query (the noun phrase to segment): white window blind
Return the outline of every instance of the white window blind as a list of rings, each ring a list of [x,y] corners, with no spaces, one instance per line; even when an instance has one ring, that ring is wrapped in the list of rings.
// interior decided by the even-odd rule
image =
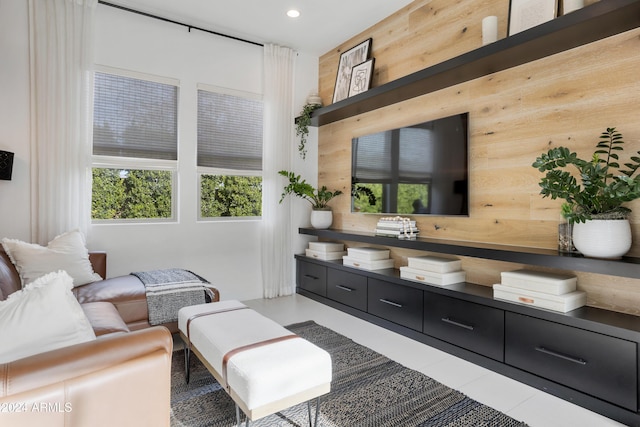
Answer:
[[[177,108],[178,86],[99,72],[95,75],[94,94],[94,121],[93,154],[97,155],[154,159],[177,160]]]
[[[198,118],[197,133],[198,145],[197,162],[198,166],[236,170],[255,171],[262,171],[263,115],[263,106],[260,100],[202,90],[198,90]]]

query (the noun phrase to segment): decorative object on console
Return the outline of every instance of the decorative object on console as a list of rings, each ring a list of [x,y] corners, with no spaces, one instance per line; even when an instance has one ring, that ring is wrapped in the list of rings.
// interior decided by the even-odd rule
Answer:
[[[373,74],[375,59],[372,58],[364,62],[353,67],[351,75],[351,79],[349,87],[349,97],[365,92],[370,88]]]
[[[608,128],[601,135],[592,159],[588,161],[578,158],[577,154],[564,147],[556,147],[538,157],[532,166],[545,173],[539,184],[542,189],[540,193],[543,197],[562,198],[566,201],[562,208],[562,215],[573,224],[573,242],[577,250],[584,255],[602,258],[617,258],[625,254],[631,247],[631,233],[628,217],[631,210],[621,204],[640,198],[640,179],[636,173],[640,167],[640,157],[631,156],[629,162],[623,164],[626,169],[620,168],[618,151],[623,151],[624,142],[620,133],[614,128]],[[578,171],[581,178],[581,185],[569,171],[561,170],[572,164]],[[607,252],[603,248],[611,248]],[[591,225],[584,224],[593,221]]]
[[[509,19],[509,26],[508,35],[510,36],[533,27],[539,25],[556,18],[558,6],[558,0],[540,0],[536,1],[526,0],[510,0]]]
[[[401,239],[415,239],[419,231],[416,225],[416,221],[406,217],[394,216],[396,217],[384,217],[379,219],[376,226],[375,233],[378,236],[389,237],[393,237]]]
[[[0,180],[12,180],[12,172],[14,156],[14,153],[0,150]]]
[[[320,102],[309,103],[304,105],[301,112],[299,116],[296,120],[296,136],[300,138],[298,146],[298,150],[300,155],[302,159],[306,159],[306,145],[307,139],[309,132],[308,128],[311,123],[311,116],[313,112],[318,109],[322,106]]]
[[[483,46],[497,41],[498,37],[498,20],[497,16],[488,16],[482,19],[482,42]]]
[[[369,58],[371,49],[372,39],[370,38],[363,42],[349,49],[341,54],[337,72],[335,87],[334,88],[333,103],[346,99],[349,95],[350,86],[353,67],[364,62]]]
[[[309,242],[309,247],[305,251],[305,255],[309,257],[324,260],[335,260],[342,259],[347,253],[344,249],[344,243],[326,242]]]
[[[389,269],[394,267],[394,260],[389,258],[390,251],[386,249],[375,248],[371,247],[360,247],[358,248],[347,248],[347,256],[343,256],[343,265],[368,270],[372,270]]]
[[[573,224],[565,219],[564,217],[558,225],[558,251],[565,253],[573,253],[577,252],[573,243],[573,239],[572,235],[573,231]]]
[[[461,268],[461,261],[459,260],[433,256],[420,256],[418,257],[408,257],[408,265],[400,268],[400,274],[401,278],[417,282],[443,286],[466,281],[466,273]]]
[[[494,298],[510,301],[561,312],[567,312],[586,305],[586,292],[576,290],[577,284],[577,278],[572,276],[526,270],[526,269],[501,273],[501,284],[494,284],[493,289]]]
[[[332,209],[328,206],[328,202],[335,197],[343,193],[339,190],[332,191],[327,190],[326,186],[316,189],[299,176],[292,172],[283,170],[278,173],[286,178],[290,181],[284,188],[280,201],[280,204],[287,195],[294,195],[303,199],[311,203],[313,210],[311,214],[311,223],[314,228],[323,229],[328,228],[332,222]]]

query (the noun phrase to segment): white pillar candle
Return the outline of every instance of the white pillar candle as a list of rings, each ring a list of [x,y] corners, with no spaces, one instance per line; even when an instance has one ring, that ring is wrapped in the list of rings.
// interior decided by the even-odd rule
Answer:
[[[498,37],[498,20],[497,16],[488,16],[482,19],[482,41],[484,45],[497,41]]]
[[[563,13],[566,14],[584,7],[584,0],[563,0]]]

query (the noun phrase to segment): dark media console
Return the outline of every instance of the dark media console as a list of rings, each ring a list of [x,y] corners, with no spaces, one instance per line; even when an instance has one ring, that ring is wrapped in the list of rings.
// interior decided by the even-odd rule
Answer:
[[[341,261],[323,261],[297,254],[297,293],[512,378],[628,425],[640,426],[639,395],[640,374],[639,369],[640,317],[585,306],[566,314],[493,299],[491,287],[462,283],[445,286],[432,286],[401,279],[397,269],[369,271],[343,266]],[[378,237],[369,234],[301,228],[300,233],[346,241],[364,242],[391,247],[408,247],[450,254],[475,250],[475,256],[487,259],[503,259],[509,251],[498,247],[475,247],[421,239],[410,241]],[[608,269],[619,271],[620,266],[630,267],[634,278],[640,269],[636,259],[605,262]],[[532,256],[533,264],[546,257],[555,258],[550,254],[530,254],[514,252],[517,257]],[[577,266],[581,257],[555,256]]]

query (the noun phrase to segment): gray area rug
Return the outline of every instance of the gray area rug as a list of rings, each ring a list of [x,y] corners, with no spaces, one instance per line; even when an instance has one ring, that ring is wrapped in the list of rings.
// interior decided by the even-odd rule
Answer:
[[[325,327],[310,321],[286,327],[293,332],[324,349],[330,353],[333,361],[333,377],[330,393],[322,397],[320,411],[320,425],[324,427],[353,427],[472,426],[476,427],[489,426],[500,427],[527,426],[502,413],[478,402],[416,371],[410,369]],[[171,426],[207,427],[230,427],[235,425],[235,406],[233,402],[196,357],[192,357],[191,380],[189,384],[185,384],[183,351],[173,353],[171,401]],[[307,403],[303,403],[289,409],[250,423],[256,427],[308,427]]]

